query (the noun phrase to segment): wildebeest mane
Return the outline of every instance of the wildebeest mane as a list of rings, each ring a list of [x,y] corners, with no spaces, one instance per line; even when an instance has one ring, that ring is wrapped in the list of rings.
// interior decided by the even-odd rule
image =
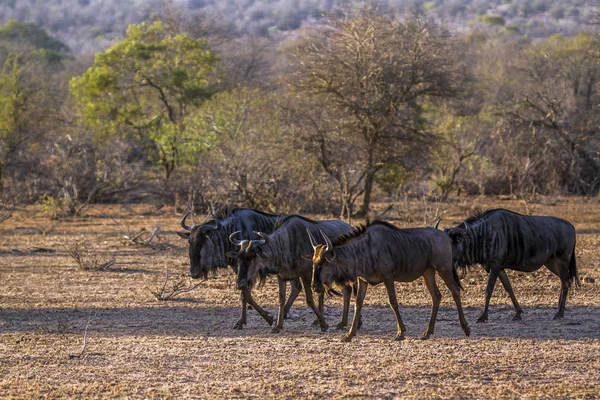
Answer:
[[[333,247],[342,245],[347,243],[354,239],[358,238],[364,234],[369,227],[376,225],[382,225],[394,229],[399,229],[391,223],[385,221],[379,220],[374,220],[354,227],[352,232],[338,236],[332,240]]]
[[[287,222],[291,219],[294,218],[298,218],[313,224],[319,222],[314,220],[313,220],[304,216],[296,214],[289,214],[291,215],[286,215],[278,217],[274,227],[273,232],[277,231],[280,228]]]
[[[511,213],[517,215],[523,215],[513,211],[501,208],[493,209],[485,209],[477,208],[472,211],[468,218],[464,221],[468,224],[472,224],[482,219],[484,219],[494,212],[499,211],[503,211]],[[459,226],[464,227],[464,223]]]

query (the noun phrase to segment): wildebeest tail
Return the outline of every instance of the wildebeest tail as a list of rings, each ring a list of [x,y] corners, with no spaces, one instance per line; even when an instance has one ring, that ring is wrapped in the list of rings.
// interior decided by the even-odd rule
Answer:
[[[465,290],[464,289],[462,285],[458,274],[457,271],[456,267],[454,267],[452,268],[453,276],[454,280],[458,286],[461,290]]]
[[[569,279],[571,282],[571,284],[575,283],[575,286],[579,287],[580,281],[579,283],[578,275],[576,259],[575,250],[575,243],[574,245],[570,259],[569,264]]]

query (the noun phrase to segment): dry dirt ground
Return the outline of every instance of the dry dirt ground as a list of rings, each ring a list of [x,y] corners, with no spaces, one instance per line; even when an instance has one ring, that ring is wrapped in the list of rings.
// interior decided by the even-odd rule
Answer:
[[[34,207],[19,210],[0,226],[0,398],[325,398],[599,398],[600,394],[600,205],[597,199],[543,199],[539,205],[492,198],[472,198],[446,204],[406,202],[397,205],[387,216],[400,227],[421,226],[442,214],[441,228],[459,223],[475,207],[504,207],[517,211],[568,218],[578,230],[577,254],[581,286],[570,293],[564,320],[552,321],[558,298],[559,280],[545,268],[532,274],[509,273],[516,295],[525,310],[522,322],[513,322],[511,302],[499,283],[493,295],[489,323],[475,324],[483,305],[486,276],[478,266],[464,277],[463,303],[473,333],[466,338],[459,327],[456,309],[446,288],[439,285],[444,297],[433,338],[427,341],[418,340],[429,319],[430,298],[421,280],[396,285],[409,338],[402,342],[394,342],[395,322],[383,285],[369,288],[363,313],[364,325],[352,343],[339,343],[344,332],[334,330],[342,309],[338,298],[326,301],[326,316],[331,329],[323,334],[311,324],[313,317],[300,295],[282,333],[274,335],[256,312],[250,309],[245,330],[231,330],[239,315],[238,296],[231,271],[226,271],[171,301],[156,301],[149,291],[160,287],[167,269],[172,278],[185,278],[188,272],[187,244],[176,236],[180,215],[173,211],[157,210],[148,204],[129,207],[99,206],[89,210],[86,217],[54,222]],[[99,264],[114,258],[116,263],[105,271],[84,271],[66,252],[78,241]],[[270,313],[276,314],[276,286],[272,280],[254,294]],[[145,240],[157,224],[161,228],[152,248],[122,239],[146,228]]]

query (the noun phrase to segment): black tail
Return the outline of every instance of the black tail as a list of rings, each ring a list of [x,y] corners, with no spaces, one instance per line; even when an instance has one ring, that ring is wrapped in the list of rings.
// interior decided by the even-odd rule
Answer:
[[[575,252],[575,242],[574,245],[570,259],[569,264],[569,276],[568,280],[573,284],[574,282],[575,286],[579,287],[580,284],[578,276],[577,266]]]
[[[465,290],[464,289],[461,283],[459,276],[455,267],[452,268],[453,273],[453,277],[455,282],[461,290]]]

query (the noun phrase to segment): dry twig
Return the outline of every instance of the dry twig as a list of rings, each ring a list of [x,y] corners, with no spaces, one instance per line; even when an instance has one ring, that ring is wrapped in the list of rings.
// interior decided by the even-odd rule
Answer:
[[[166,301],[171,300],[178,295],[192,291],[201,285],[205,281],[202,281],[194,285],[191,284],[191,279],[187,284],[185,279],[171,279],[170,285],[168,285],[169,281],[169,274],[167,269],[165,273],[165,277],[164,281],[161,286],[154,289],[147,288],[157,301]]]

